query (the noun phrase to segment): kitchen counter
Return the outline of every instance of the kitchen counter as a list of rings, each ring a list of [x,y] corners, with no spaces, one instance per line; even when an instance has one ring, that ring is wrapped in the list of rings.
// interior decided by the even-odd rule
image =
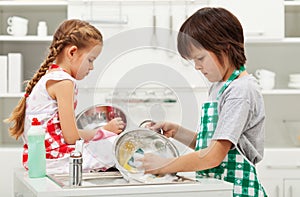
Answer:
[[[155,197],[167,197],[171,196],[176,197],[185,196],[194,196],[219,197],[231,197],[232,195],[233,184],[223,181],[215,179],[203,179],[199,182],[195,183],[173,184],[149,185],[121,186],[97,187],[89,188],[74,188],[70,189],[62,188],[50,179],[48,177],[32,179],[28,178],[28,174],[23,168],[19,168],[14,170],[14,196],[33,197],[31,196],[44,197],[73,196],[111,196],[134,197],[132,196],[140,197],[144,197],[148,196]]]

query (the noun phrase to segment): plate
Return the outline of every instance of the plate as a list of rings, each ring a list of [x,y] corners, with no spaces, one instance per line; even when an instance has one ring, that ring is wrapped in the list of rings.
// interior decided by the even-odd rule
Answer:
[[[297,83],[289,82],[288,86],[289,88],[293,88],[300,89],[300,83]]]
[[[300,74],[290,74],[289,77],[291,83],[300,83]]]

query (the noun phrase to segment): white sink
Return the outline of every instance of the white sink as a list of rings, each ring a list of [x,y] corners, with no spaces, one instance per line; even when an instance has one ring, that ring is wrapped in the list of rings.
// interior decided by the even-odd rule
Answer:
[[[182,176],[178,176],[176,175],[172,181],[158,182],[145,183],[137,180],[132,182],[131,181],[129,182],[123,178],[121,174],[117,171],[111,171],[109,172],[99,172],[83,173],[82,176],[82,181],[80,186],[70,186],[69,181],[69,174],[55,174],[47,175],[50,179],[63,188],[72,188],[76,187],[80,188],[93,187],[98,187],[119,186],[128,186],[139,185],[170,184],[174,184],[195,183],[199,183],[198,181]]]

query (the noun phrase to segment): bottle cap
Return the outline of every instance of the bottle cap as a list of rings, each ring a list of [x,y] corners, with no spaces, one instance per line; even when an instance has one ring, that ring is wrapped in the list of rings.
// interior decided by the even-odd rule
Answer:
[[[37,118],[33,118],[32,121],[32,125],[41,125],[41,121],[40,123]]]

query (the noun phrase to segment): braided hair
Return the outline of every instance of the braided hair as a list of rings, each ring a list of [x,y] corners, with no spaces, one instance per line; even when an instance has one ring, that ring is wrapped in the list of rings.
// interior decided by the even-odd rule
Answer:
[[[47,56],[33,76],[27,83],[25,90],[25,96],[20,99],[18,104],[12,112],[11,116],[3,121],[7,123],[11,123],[9,130],[11,136],[17,139],[23,134],[24,130],[25,117],[26,105],[26,99],[30,94],[37,83],[46,73],[51,65],[56,59],[58,55],[62,52],[65,47],[71,45],[75,45],[79,49],[83,49],[91,45],[102,44],[103,40],[102,36],[99,30],[87,22],[77,19],[70,19],[72,20],[67,20],[61,23],[57,30],[54,33],[52,42],[49,48],[49,52]]]

